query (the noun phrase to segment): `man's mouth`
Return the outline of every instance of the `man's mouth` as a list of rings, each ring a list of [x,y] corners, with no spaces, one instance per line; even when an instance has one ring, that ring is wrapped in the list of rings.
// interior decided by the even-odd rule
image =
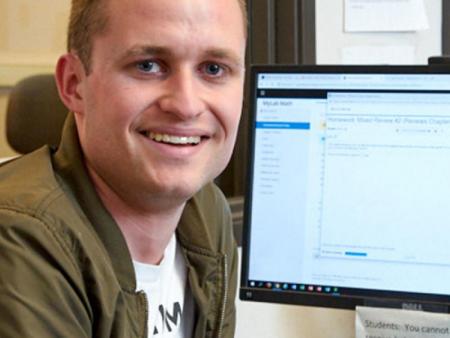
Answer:
[[[195,145],[199,144],[201,140],[201,136],[184,136],[164,134],[152,132],[142,132],[142,134],[157,142],[162,143],[178,145]]]

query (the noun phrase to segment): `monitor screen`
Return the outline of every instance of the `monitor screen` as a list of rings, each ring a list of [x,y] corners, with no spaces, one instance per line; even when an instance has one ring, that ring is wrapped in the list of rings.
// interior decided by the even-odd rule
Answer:
[[[450,68],[432,68],[425,66],[253,66],[251,74],[250,162],[245,202],[242,270],[240,299],[353,309],[357,305],[396,307],[448,312],[450,302]]]

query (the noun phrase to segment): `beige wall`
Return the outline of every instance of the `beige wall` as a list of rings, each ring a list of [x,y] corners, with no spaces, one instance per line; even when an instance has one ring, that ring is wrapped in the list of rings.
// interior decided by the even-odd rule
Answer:
[[[21,79],[32,74],[47,73],[53,72],[55,63],[58,57],[65,49],[65,35],[70,4],[70,0],[39,0],[0,0],[0,158],[10,156],[15,153],[6,142],[5,129],[5,117],[8,95],[11,87]]]

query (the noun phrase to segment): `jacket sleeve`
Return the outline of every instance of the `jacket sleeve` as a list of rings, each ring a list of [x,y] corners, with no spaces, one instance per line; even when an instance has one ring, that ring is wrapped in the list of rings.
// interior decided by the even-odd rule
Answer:
[[[79,338],[91,337],[90,319],[91,315],[88,310],[86,298],[79,286],[81,278],[79,270],[72,257],[68,243],[49,225],[31,215],[24,214],[17,211],[1,209],[0,216],[0,337],[6,338],[19,337],[24,338],[75,337]]]

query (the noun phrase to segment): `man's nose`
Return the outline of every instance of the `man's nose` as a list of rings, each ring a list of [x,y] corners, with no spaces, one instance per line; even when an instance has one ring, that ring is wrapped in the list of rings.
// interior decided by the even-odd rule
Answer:
[[[183,69],[172,74],[166,81],[166,92],[160,100],[160,106],[162,110],[176,115],[181,119],[186,120],[194,118],[201,114],[205,109],[205,104],[202,98],[202,86],[199,79],[196,77],[194,72],[189,70]]]

